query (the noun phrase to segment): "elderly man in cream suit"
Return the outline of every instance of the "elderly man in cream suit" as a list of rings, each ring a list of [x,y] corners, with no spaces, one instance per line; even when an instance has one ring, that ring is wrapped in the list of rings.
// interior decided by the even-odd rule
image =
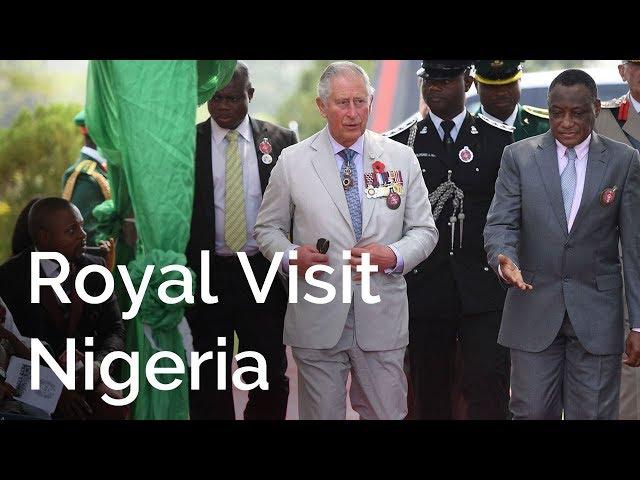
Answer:
[[[335,62],[325,69],[318,84],[317,105],[328,126],[299,144],[284,149],[272,173],[255,226],[255,236],[261,252],[271,261],[277,252],[285,252],[280,269],[287,276],[291,265],[298,266],[297,303],[289,302],[285,318],[284,342],[291,346],[299,374],[299,410],[301,419],[345,419],[348,373],[352,374],[350,402],[362,419],[403,419],[407,410],[407,383],[403,368],[404,353],[408,342],[408,306],[404,274],[426,259],[437,243],[438,235],[418,161],[411,149],[366,129],[373,91],[365,71],[352,62]],[[343,278],[343,266],[357,267],[366,253],[370,254],[370,263],[379,269],[370,276],[370,295],[381,297],[378,304],[363,301],[360,273],[350,272]],[[325,297],[328,291],[305,281],[306,270],[319,264],[332,266],[334,273],[321,272],[314,277],[335,287],[336,297],[328,304],[314,304],[304,296]],[[325,255],[314,247],[319,238],[329,239],[330,246]],[[353,288],[343,303],[343,280]],[[345,259],[344,251],[352,252]]]

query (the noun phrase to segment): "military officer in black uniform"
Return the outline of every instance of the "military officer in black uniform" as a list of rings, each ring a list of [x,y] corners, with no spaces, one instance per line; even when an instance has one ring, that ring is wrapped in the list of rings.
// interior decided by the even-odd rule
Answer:
[[[431,111],[420,122],[410,121],[386,134],[392,138],[413,148],[420,162],[440,236],[439,242],[431,256],[407,275],[410,319],[410,370],[414,393],[414,417],[420,419],[448,419],[452,417],[451,389],[457,339],[461,344],[464,361],[462,390],[468,406],[468,419],[505,419],[508,415],[510,362],[507,349],[496,343],[505,295],[505,291],[487,264],[482,235],[504,147],[513,142],[513,128],[491,120],[484,116],[474,117],[464,108],[465,96],[473,81],[470,73],[471,61],[435,61],[425,60],[417,74],[423,78],[422,94]]]

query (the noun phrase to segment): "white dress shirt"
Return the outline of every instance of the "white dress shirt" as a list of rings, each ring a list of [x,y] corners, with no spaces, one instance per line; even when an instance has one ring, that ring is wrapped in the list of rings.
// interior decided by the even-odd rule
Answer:
[[[458,133],[459,133],[461,126],[464,121],[467,112],[466,108],[463,108],[462,112],[453,118],[454,126],[451,132],[451,136],[454,142],[456,141]],[[441,124],[444,120],[436,115],[430,110],[429,115],[432,121],[436,127],[436,129],[442,141],[444,138],[444,131],[441,126]]]
[[[504,121],[497,118],[485,111],[483,106],[481,106],[481,113],[488,118],[502,124],[507,124],[505,125],[513,126],[517,117],[518,109],[518,105],[516,105],[512,114],[505,120]]]
[[[248,114],[236,129],[238,133],[238,147],[243,168],[243,180],[247,237],[247,241],[240,251],[246,252],[250,256],[258,253],[258,247],[253,235],[258,212],[262,201],[262,192],[254,140],[249,120]],[[226,161],[225,152],[229,142],[225,137],[229,130],[222,128],[211,118],[212,134],[212,166],[214,193],[215,223],[215,255],[230,256],[236,254],[225,244],[225,171]]]

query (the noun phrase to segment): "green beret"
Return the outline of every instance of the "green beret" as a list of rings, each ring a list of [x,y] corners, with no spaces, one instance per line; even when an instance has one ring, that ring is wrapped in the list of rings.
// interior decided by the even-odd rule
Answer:
[[[81,110],[74,118],[74,122],[77,126],[84,127],[85,125],[85,114],[84,110]]]

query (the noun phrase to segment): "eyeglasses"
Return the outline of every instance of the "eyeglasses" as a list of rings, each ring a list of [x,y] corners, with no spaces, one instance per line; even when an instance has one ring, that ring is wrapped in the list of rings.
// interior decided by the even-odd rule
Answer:
[[[235,96],[231,95],[220,95],[216,94],[211,98],[211,102],[216,103],[220,103],[224,100],[230,102],[228,103],[236,104],[238,103],[245,98],[244,95],[239,95]]]

